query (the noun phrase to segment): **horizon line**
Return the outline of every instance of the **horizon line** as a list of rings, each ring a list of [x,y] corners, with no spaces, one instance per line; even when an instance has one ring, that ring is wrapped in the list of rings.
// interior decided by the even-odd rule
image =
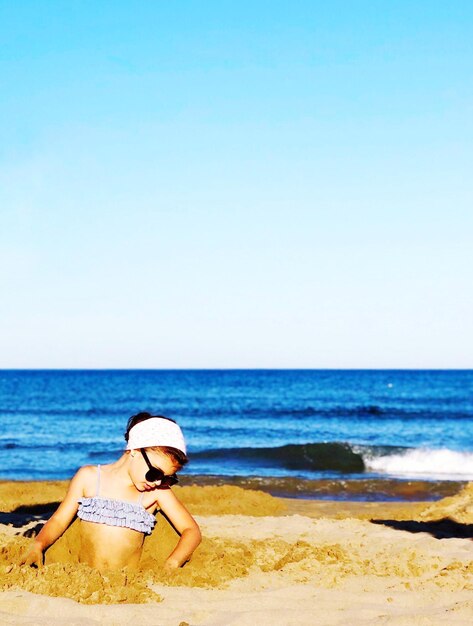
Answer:
[[[473,371],[473,367],[362,367],[342,367],[338,368],[330,367],[325,368],[323,367],[159,367],[155,368],[151,367],[92,367],[88,368],[78,367],[0,367],[0,372],[24,372],[45,371],[98,372],[115,371],[119,372],[136,371],[141,371],[145,372],[150,371],[210,371],[291,371],[368,371],[372,372],[379,371],[450,371],[454,372],[461,371]]]

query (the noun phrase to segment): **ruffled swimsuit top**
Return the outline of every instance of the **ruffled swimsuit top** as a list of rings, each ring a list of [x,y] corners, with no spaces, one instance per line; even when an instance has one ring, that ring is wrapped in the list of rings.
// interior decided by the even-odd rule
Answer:
[[[85,497],[78,500],[79,505],[77,515],[82,520],[90,522],[106,524],[112,526],[125,527],[149,535],[152,531],[156,523],[155,517],[147,511],[142,504],[144,493],[141,494],[139,500],[135,503],[109,498],[100,497],[100,464],[97,467],[97,484],[96,495],[92,497]]]

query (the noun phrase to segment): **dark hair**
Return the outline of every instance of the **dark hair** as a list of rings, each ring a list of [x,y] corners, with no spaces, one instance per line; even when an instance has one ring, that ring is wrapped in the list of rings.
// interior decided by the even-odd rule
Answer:
[[[188,463],[189,459],[184,452],[176,448],[169,446],[153,446],[148,449],[160,451],[171,459],[175,463],[181,467]],[[165,419],[174,423],[177,423],[173,419],[160,415],[152,415],[147,412],[140,412],[135,415],[131,416],[128,421],[125,434],[124,435],[126,442],[128,442],[130,430],[136,425],[151,418],[157,417],[161,419]]]

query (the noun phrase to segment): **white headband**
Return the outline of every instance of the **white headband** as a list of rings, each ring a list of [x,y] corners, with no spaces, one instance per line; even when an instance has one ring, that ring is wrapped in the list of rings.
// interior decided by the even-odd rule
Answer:
[[[129,439],[125,450],[130,450],[149,447],[162,446],[168,446],[176,448],[186,454],[186,447],[183,434],[179,426],[174,422],[168,419],[156,417],[152,417],[133,426],[129,432]]]

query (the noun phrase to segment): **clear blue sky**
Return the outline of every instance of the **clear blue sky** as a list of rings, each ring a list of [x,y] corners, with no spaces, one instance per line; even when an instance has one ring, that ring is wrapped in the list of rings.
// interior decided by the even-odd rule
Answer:
[[[164,2],[0,0],[0,367],[473,367],[473,216],[472,212],[473,46],[473,4],[468,1],[205,1]]]

